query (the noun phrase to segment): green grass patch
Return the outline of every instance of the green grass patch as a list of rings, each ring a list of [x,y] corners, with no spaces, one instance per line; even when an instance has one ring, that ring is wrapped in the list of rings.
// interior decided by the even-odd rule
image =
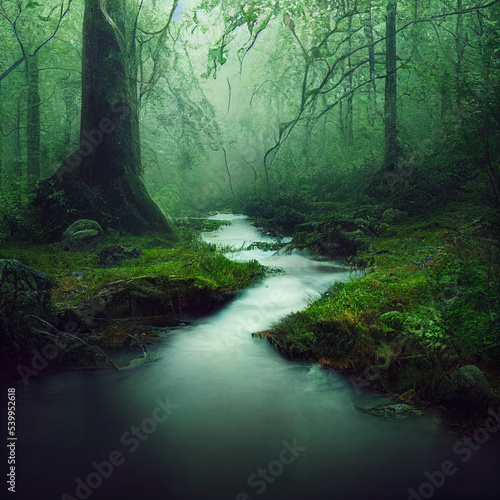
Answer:
[[[196,286],[229,293],[245,288],[254,280],[264,275],[263,267],[255,261],[244,263],[233,262],[222,255],[214,246],[198,242],[196,243],[184,242],[173,245],[159,241],[155,242],[160,246],[154,246],[155,241],[151,239],[144,240],[149,248],[142,248],[142,255],[137,258],[123,261],[120,267],[107,268],[100,266],[97,252],[111,243],[130,244],[141,248],[142,238],[136,237],[125,241],[113,238],[101,241],[96,248],[77,251],[63,251],[58,244],[45,245],[15,246],[0,248],[0,258],[15,258],[48,275],[54,284],[53,299],[60,306],[73,307],[97,293],[107,284],[111,282],[142,277],[172,277],[194,279]]]

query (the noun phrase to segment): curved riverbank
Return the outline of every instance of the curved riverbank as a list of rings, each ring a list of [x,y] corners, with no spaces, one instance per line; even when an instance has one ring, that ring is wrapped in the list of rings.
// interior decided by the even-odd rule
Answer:
[[[420,409],[439,409],[446,424],[458,430],[473,428],[486,418],[488,410],[498,405],[500,384],[500,337],[496,338],[494,332],[498,299],[488,283],[489,264],[477,242],[480,238],[481,225],[458,219],[453,212],[426,221],[406,220],[377,235],[357,232],[362,250],[348,257],[347,262],[364,267],[366,273],[355,281],[335,284],[317,301],[306,309],[288,316],[260,336],[266,337],[287,357],[313,360],[355,377],[358,383],[372,386],[389,394],[399,403],[410,404]]]
[[[214,312],[233,300],[236,294],[264,275],[264,269],[256,262],[234,262],[226,258],[214,247],[201,242],[195,236],[200,229],[215,229],[223,223],[214,222],[201,224],[184,222],[179,230],[185,234],[181,243],[173,244],[154,234],[147,237],[121,237],[116,234],[106,235],[91,243],[68,249],[59,244],[32,246],[19,243],[4,247],[0,254],[2,284],[0,310],[4,334],[1,338],[0,352],[8,379],[24,378],[29,371],[38,373],[37,367],[44,366],[44,371],[73,368],[97,368],[111,365],[102,349],[114,349],[142,347],[159,336],[157,327],[175,327]],[[47,284],[39,289],[21,274],[28,276],[42,276]]]

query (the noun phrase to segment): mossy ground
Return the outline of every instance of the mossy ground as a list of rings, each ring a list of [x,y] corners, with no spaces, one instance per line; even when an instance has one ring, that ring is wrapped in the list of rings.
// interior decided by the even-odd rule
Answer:
[[[134,333],[135,341],[130,337],[129,326],[141,324],[148,325],[146,315],[140,310],[143,306],[167,324],[174,324],[182,318],[208,313],[225,303],[238,291],[247,287],[256,279],[264,275],[264,269],[255,261],[247,263],[232,262],[221,254],[215,247],[199,241],[197,228],[184,224],[180,231],[180,239],[175,243],[166,239],[160,234],[151,234],[143,237],[123,236],[113,232],[94,243],[78,250],[65,251],[60,244],[35,245],[21,242],[5,244],[0,248],[0,259],[17,259],[48,275],[52,283],[50,309],[45,318],[62,331],[83,336],[86,342],[104,347],[116,348],[135,344],[149,334],[146,327],[144,332]],[[13,365],[41,341],[32,333],[41,327],[33,324],[33,318],[24,318],[18,335],[10,331],[3,338],[2,353],[12,353],[16,358]],[[122,261],[119,265],[111,267],[100,265],[98,251],[115,244],[140,248],[142,253],[139,257]],[[8,338],[16,338],[16,347],[8,344]],[[106,307],[99,309],[94,306],[100,301]],[[125,321],[136,315],[135,322]],[[72,326],[68,332],[67,325]],[[41,338],[42,343],[48,340]]]
[[[202,243],[184,241],[173,245],[152,235],[148,238],[130,237],[126,239],[104,238],[95,246],[73,251],[63,251],[59,244],[41,245],[27,245],[17,244],[0,248],[0,258],[15,258],[48,275],[54,285],[52,295],[55,305],[67,307],[75,306],[98,293],[107,284],[112,282],[150,276],[155,277],[175,276],[193,280],[198,287],[230,293],[246,288],[254,279],[263,275],[262,267],[255,261],[248,263],[239,263],[231,261],[225,257],[212,246]],[[142,255],[137,258],[124,261],[119,267],[107,267],[99,265],[98,251],[118,241],[121,245],[142,247]]]
[[[498,243],[492,238],[493,227],[475,208],[451,205],[446,212],[424,220],[410,219],[383,229],[379,234],[364,235],[363,241],[365,249],[349,259],[352,264],[364,267],[365,275],[347,282],[334,284],[322,297],[303,311],[292,314],[264,333],[282,352],[292,357],[304,357],[368,380],[388,392],[422,404],[432,399],[441,376],[465,364],[476,364],[484,370],[491,385],[500,389],[500,287]]]

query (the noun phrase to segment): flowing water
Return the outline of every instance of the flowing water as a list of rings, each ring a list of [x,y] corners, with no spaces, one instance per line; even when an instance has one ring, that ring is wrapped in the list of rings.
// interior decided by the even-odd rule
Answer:
[[[409,488],[420,489],[421,498],[452,499],[499,499],[498,443],[491,439],[468,455],[456,437],[445,434],[431,418],[386,421],[357,411],[356,405],[379,397],[367,390],[360,390],[347,378],[313,363],[285,360],[265,341],[250,337],[252,332],[265,329],[282,316],[305,307],[307,301],[325,291],[333,281],[349,279],[348,272],[333,264],[316,262],[301,254],[279,255],[258,250],[229,252],[234,259],[258,259],[267,266],[283,268],[284,273],[259,281],[218,312],[184,328],[165,333],[161,341],[149,350],[152,361],[122,372],[71,371],[34,378],[27,387],[17,386],[17,497],[23,500],[89,499],[102,500],[241,500],[256,499],[401,500],[410,497]],[[243,216],[218,216],[233,223],[205,236],[206,241],[241,249],[254,241],[275,241],[260,234]],[[424,475],[441,469],[444,460],[453,460],[455,475],[434,474],[434,487]]]

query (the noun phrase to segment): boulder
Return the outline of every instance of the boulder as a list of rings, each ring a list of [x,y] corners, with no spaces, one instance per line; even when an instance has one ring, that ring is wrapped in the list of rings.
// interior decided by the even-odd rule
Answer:
[[[438,398],[449,406],[476,408],[478,410],[487,406],[493,394],[493,392],[486,379],[482,371],[476,365],[466,365],[442,377],[438,386]]]
[[[406,218],[407,217],[407,213],[403,211],[396,209],[390,208],[383,212],[382,217],[381,215],[382,222],[389,224],[392,224],[400,222]]]
[[[23,291],[33,291],[37,292],[49,290],[51,285],[47,275],[27,265],[20,261],[13,259],[0,259],[0,293],[4,293],[15,290],[16,292]]]
[[[81,219],[72,224],[64,231],[62,243],[65,250],[73,249],[81,247],[93,242],[104,234],[102,227],[95,221],[87,219]]]
[[[141,249],[132,247],[126,248],[120,245],[112,245],[105,248],[98,252],[99,261],[101,265],[108,266],[115,266],[120,264],[123,260],[132,259],[140,257],[142,253]]]

